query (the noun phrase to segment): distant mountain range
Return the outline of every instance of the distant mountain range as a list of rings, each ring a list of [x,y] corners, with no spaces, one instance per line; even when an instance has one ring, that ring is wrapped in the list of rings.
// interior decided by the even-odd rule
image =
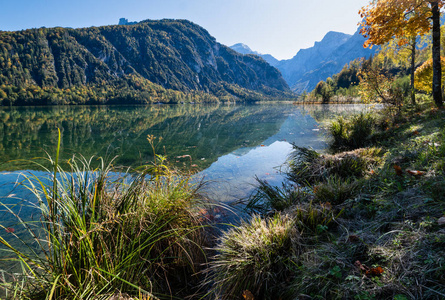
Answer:
[[[169,102],[198,101],[223,99],[258,100],[267,97],[294,97],[279,71],[255,55],[243,55],[219,43],[203,28],[189,21],[183,20],[147,20],[133,24],[122,18],[119,25],[75,29],[63,28],[48,28],[32,29],[14,32],[0,32],[0,104],[9,105],[87,103]]]
[[[0,32],[0,105],[18,105],[126,103],[216,101],[223,99],[253,101],[267,99],[294,98],[291,89],[297,92],[312,90],[318,82],[340,71],[344,65],[359,57],[367,57],[376,51],[362,48],[364,38],[357,32],[353,35],[336,32],[330,32],[312,47],[300,50],[292,59],[279,61],[270,55],[259,54],[243,44],[236,44],[230,48],[219,43],[203,28],[187,20],[147,20],[135,23],[121,17],[117,25],[75,29],[62,27],[32,29],[13,32]]]
[[[357,58],[362,57],[368,57],[374,54],[378,48],[374,47],[373,49],[363,48],[364,37],[358,31],[352,35],[338,32],[329,31],[320,42],[315,42],[314,46],[306,49],[302,49],[291,59],[279,61],[269,54],[261,54],[252,50],[247,45],[241,44],[237,44],[230,47],[241,54],[254,54],[260,56],[270,64],[280,70],[284,78],[293,91],[299,93],[313,90],[318,82],[327,78],[341,71],[344,65]]]

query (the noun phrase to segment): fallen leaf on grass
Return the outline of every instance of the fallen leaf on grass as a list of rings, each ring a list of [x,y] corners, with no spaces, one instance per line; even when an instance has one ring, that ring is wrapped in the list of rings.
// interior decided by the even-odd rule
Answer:
[[[364,265],[358,260],[353,264],[357,267],[363,272],[364,272],[366,276],[374,277],[376,276],[380,276],[384,271],[382,267],[380,266],[379,266],[375,268],[370,268],[365,265]]]
[[[253,295],[250,291],[246,290],[244,292],[243,290],[243,295],[242,295],[245,300],[254,300],[254,296]]]
[[[321,203],[321,207],[328,210],[332,209],[332,204],[329,202],[325,202],[327,203]]]
[[[395,169],[396,175],[400,176],[404,175],[403,174],[402,168],[398,165],[394,165],[393,168]]]
[[[415,135],[419,135],[419,131],[416,130],[411,134]]]
[[[357,267],[362,271],[366,272],[368,268],[366,267],[362,264],[361,263],[358,259],[357,261],[353,264]]]
[[[14,233],[15,231],[15,229],[10,227],[6,227],[8,228],[5,228],[5,231],[8,233]]]
[[[373,276],[371,277],[379,276],[384,272],[383,268],[379,266],[375,268],[369,268],[371,269],[367,271],[364,273],[368,276]]]
[[[415,170],[411,170],[407,169],[406,172],[411,175],[418,176],[425,175],[426,173],[427,172]]]

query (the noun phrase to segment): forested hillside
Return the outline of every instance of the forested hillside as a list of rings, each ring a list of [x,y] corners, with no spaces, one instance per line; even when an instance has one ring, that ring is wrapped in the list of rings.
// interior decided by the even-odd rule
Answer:
[[[214,101],[218,99],[247,100],[259,100],[265,97],[293,97],[280,72],[258,57],[251,55],[242,55],[219,43],[203,28],[186,20],[167,20],[155,21],[147,20],[134,25],[118,25],[77,29],[63,28],[47,28],[33,29],[16,32],[0,32],[0,103],[4,105],[98,103],[138,103],[159,102]]]

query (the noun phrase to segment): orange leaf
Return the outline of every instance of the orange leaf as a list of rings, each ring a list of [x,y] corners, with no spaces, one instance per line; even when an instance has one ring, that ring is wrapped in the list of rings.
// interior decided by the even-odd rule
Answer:
[[[245,300],[254,300],[254,296],[253,295],[250,291],[246,290],[244,290],[242,295]]]
[[[411,134],[415,135],[419,135],[419,131],[416,130]]]
[[[398,42],[398,46],[400,47],[405,45],[409,42],[405,39],[400,39]]]
[[[403,174],[402,168],[398,165],[394,165],[393,168],[395,169],[396,175],[400,176],[404,175]]]
[[[368,276],[380,276],[384,271],[382,267],[378,266],[379,267],[369,269],[365,274]]]
[[[332,204],[329,202],[325,202],[327,203],[323,203],[322,202],[321,207],[328,210],[332,209]]]
[[[427,173],[423,171],[413,170],[406,170],[407,173],[412,175],[417,176],[425,175]]]

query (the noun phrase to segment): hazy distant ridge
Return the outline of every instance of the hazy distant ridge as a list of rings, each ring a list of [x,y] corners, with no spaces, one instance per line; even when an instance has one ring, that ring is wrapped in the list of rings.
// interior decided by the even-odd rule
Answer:
[[[261,57],[272,66],[276,67],[279,62],[279,60],[269,54],[262,54],[256,51],[254,51],[248,46],[242,43],[237,43],[237,44],[230,46],[230,48],[242,54],[252,54],[257,55]]]

